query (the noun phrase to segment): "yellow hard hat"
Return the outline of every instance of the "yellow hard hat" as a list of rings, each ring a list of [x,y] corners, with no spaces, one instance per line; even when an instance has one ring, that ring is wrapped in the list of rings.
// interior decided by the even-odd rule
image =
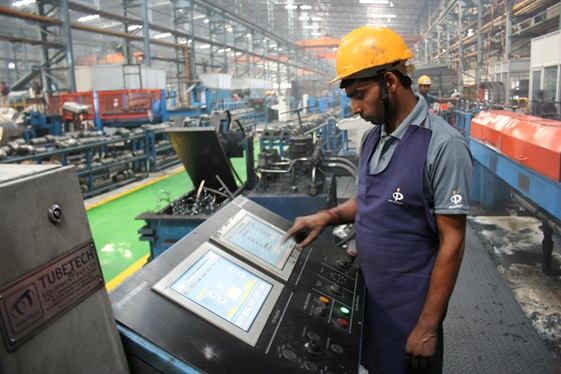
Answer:
[[[424,75],[420,77],[418,81],[418,85],[431,85],[432,83],[431,79],[428,75]]]
[[[402,38],[393,30],[384,26],[369,25],[363,26],[352,31],[344,37],[339,46],[336,59],[336,65],[337,77],[327,83],[330,84],[338,80],[360,78],[377,75],[385,71],[400,70],[405,74],[405,61],[415,56],[410,52]]]

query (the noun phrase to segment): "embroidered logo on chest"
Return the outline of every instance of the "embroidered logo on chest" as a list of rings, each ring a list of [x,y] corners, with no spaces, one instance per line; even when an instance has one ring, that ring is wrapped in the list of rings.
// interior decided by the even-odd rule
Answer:
[[[401,189],[398,187],[394,193],[393,191],[392,198],[388,200],[388,202],[400,205],[404,205],[403,204],[402,200],[404,199],[404,195],[401,193]]]

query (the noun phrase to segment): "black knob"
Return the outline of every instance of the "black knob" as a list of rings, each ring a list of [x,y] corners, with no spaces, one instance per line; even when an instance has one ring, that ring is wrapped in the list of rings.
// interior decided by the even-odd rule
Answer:
[[[352,252],[348,252],[346,256],[341,258],[337,260],[336,265],[339,269],[346,270],[350,268],[354,262],[356,258],[356,253]]]
[[[305,348],[306,353],[307,353],[313,356],[317,356],[321,354],[321,349],[318,344],[317,345],[318,340],[310,340],[310,341],[306,343],[304,348]]]
[[[350,265],[347,260],[346,258],[341,258],[337,260],[336,265],[339,268],[343,270],[344,270],[348,269],[349,265]]]
[[[316,316],[321,317],[325,317],[327,314],[327,310],[328,310],[325,304],[322,303],[322,304],[315,308],[313,312]]]
[[[331,286],[330,285],[330,290],[333,294],[337,295],[341,295],[342,293],[342,288],[339,284],[335,283]]]

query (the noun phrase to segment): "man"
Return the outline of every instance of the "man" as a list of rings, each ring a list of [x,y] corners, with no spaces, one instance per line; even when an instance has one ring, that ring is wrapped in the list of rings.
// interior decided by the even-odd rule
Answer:
[[[418,83],[418,94],[422,96],[426,101],[430,108],[433,103],[437,103],[442,104],[447,103],[451,101],[457,101],[460,99],[459,95],[454,97],[446,98],[437,97],[432,95],[428,93],[432,84],[432,81],[430,77],[426,75],[424,75],[419,78]]]
[[[268,123],[272,122],[275,116],[275,112],[272,107],[276,104],[277,104],[277,101],[275,95],[273,91],[266,91],[266,97],[265,101],[266,109],[266,122]]]
[[[2,108],[8,106],[10,89],[6,84],[7,83],[3,81],[1,82],[0,83],[1,103]]]
[[[413,369],[418,373],[441,373],[443,348],[442,325],[463,256],[466,221],[471,186],[472,160],[468,145],[460,134],[439,117],[429,112],[427,103],[412,91],[405,61],[414,57],[398,34],[386,27],[364,26],[349,33],[340,43],[336,63],[338,76],[332,82],[342,80],[340,85],[352,102],[352,111],[375,126],[364,135],[361,146],[357,195],[333,209],[297,218],[287,237],[303,232],[308,234],[299,244],[305,248],[327,225],[355,222],[357,253],[367,286],[366,313],[362,358],[364,366],[372,373],[406,373]]]

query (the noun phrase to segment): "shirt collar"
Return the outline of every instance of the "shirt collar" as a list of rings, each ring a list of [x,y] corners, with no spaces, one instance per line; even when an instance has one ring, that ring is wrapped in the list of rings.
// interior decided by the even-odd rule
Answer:
[[[418,101],[415,107],[411,112],[391,135],[391,136],[396,138],[401,139],[407,130],[410,125],[415,125],[420,126],[428,115],[428,106],[425,100],[420,98],[422,97],[418,94],[416,94]],[[388,137],[387,128],[387,124],[384,124],[381,133],[381,137]]]

